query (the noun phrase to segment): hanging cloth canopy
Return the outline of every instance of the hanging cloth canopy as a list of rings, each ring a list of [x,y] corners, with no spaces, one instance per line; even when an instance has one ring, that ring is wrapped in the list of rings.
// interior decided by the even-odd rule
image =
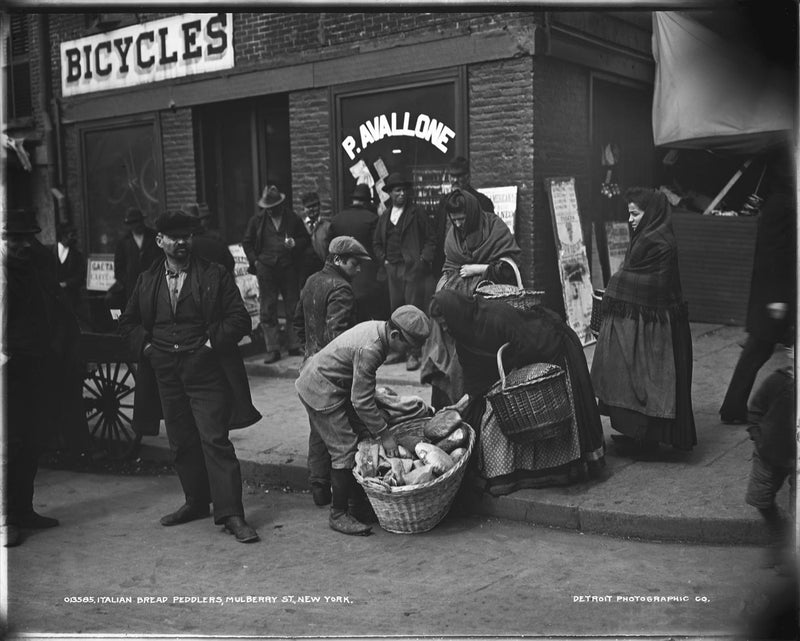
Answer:
[[[789,140],[793,125],[793,81],[783,69],[769,63],[755,51],[725,40],[709,29],[677,12],[655,11],[653,15],[653,55],[656,63],[655,88],[652,113],[655,146],[695,149],[709,149],[734,153],[759,153]]]

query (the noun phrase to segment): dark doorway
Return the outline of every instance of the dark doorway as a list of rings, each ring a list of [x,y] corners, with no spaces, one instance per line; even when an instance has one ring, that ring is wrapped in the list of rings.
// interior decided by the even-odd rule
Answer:
[[[267,183],[276,184],[291,203],[291,163],[289,137],[288,96],[283,94],[261,98],[217,103],[197,108],[193,113],[196,139],[198,199],[207,203],[212,213],[212,227],[217,228],[225,241],[233,245],[241,241],[248,220],[257,210],[257,201],[263,188]]]

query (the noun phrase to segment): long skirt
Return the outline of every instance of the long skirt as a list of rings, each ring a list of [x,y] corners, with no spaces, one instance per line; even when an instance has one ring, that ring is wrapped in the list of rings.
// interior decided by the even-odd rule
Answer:
[[[579,429],[570,382],[567,387],[573,411],[573,418],[569,431],[560,436],[530,443],[516,443],[505,437],[490,403],[483,397],[476,399],[468,410],[467,421],[474,425],[479,425],[476,464],[476,472],[483,481],[485,490],[495,496],[507,494],[517,490],[565,485],[578,481],[586,480],[586,457],[582,456]]]
[[[609,316],[603,319],[592,365],[592,378],[601,414],[609,415],[613,429],[638,441],[654,441],[672,445],[679,449],[690,450],[697,442],[691,399],[692,365],[692,348],[690,328],[684,307],[683,312],[663,322],[645,322],[640,318]]]

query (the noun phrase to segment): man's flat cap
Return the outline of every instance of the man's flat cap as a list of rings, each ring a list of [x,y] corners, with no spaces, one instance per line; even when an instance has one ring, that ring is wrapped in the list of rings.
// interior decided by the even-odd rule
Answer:
[[[350,255],[363,260],[372,260],[369,254],[361,243],[351,236],[338,236],[331,240],[329,247],[329,253],[335,255]]]
[[[391,315],[391,323],[396,326],[410,343],[418,345],[422,344],[427,338],[431,331],[431,322],[427,315],[421,310],[415,306],[411,305],[403,305],[395,310]]]

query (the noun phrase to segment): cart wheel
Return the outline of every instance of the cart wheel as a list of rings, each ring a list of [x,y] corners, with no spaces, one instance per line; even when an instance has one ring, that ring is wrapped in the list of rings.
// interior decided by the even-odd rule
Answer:
[[[134,431],[132,426],[133,404],[133,394],[135,382],[135,366],[131,363],[97,363],[96,368],[84,379],[84,402],[90,434],[95,444],[104,449],[113,460],[120,460],[132,457],[138,452],[141,436]]]

